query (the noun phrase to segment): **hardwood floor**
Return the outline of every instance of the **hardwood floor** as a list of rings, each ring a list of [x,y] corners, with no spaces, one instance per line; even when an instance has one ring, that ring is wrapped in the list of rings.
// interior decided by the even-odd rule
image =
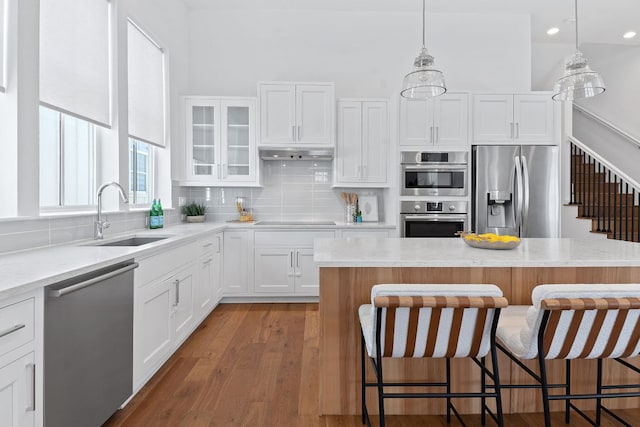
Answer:
[[[112,416],[104,426],[204,427],[209,426],[362,427],[360,416],[318,416],[318,331],[319,317],[317,304],[222,304],[210,315],[185,343],[125,408]],[[444,416],[387,416],[388,427],[433,426],[448,426]],[[542,414],[505,415],[505,426],[536,427],[543,425]],[[640,410],[620,411],[634,425],[640,425]],[[480,416],[470,414],[463,419],[468,426],[480,426]],[[576,414],[572,414],[571,426],[589,426]],[[555,413],[553,419],[554,426],[565,425],[562,413]],[[602,426],[616,426],[608,417],[604,417]],[[460,426],[454,419],[450,426]],[[377,417],[371,419],[377,426]],[[489,421],[487,425],[496,425]]]

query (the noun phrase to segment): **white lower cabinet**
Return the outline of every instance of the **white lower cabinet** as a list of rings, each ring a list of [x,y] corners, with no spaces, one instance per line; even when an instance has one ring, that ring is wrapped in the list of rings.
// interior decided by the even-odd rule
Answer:
[[[195,270],[194,266],[189,266],[178,273],[171,279],[172,291],[171,295],[172,299],[171,304],[172,308],[171,317],[171,327],[172,337],[174,341],[181,341],[187,337],[191,331],[190,327],[194,322],[194,274]]]
[[[212,234],[197,241],[172,248],[148,258],[136,260],[141,264],[134,272],[134,392],[140,389],[194,330],[203,318],[210,313],[219,300],[221,246],[216,243],[219,239],[216,235]]]
[[[341,230],[340,237],[347,238],[382,238],[393,237],[394,230],[390,230],[386,229],[382,230],[372,230]]]
[[[146,286],[136,291],[136,303],[134,323],[134,389],[154,373],[169,356],[171,351],[172,325],[171,315],[172,311],[172,279],[167,279]]]
[[[253,277],[252,272],[253,268],[252,253],[251,248],[253,232],[248,230],[229,230],[224,232],[223,282],[225,296],[246,295],[249,291],[249,280]]]
[[[35,375],[35,354],[32,352],[25,355],[3,367],[0,368],[0,426],[7,427],[29,427],[35,425],[35,414],[36,404],[35,400],[36,392],[35,388],[36,384]]]
[[[334,238],[334,231],[255,231],[255,238],[254,257],[255,269],[254,292],[259,295],[274,294],[290,296],[319,296],[319,277],[318,270],[313,261],[313,239],[318,238]]]
[[[10,298],[0,301],[0,427],[27,427],[43,425],[43,367],[43,336],[44,292],[42,289],[32,293]]]
[[[197,317],[204,318],[218,304],[222,297],[222,269],[223,233],[221,232],[216,234],[213,238],[205,240],[202,245],[203,252],[198,261],[199,270],[196,283],[195,308]]]

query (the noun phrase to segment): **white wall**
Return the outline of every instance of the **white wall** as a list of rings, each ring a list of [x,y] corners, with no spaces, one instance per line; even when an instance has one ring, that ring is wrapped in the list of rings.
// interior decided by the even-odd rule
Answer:
[[[536,91],[551,91],[555,83],[564,73],[564,61],[565,57],[573,52],[575,48],[573,44],[553,43],[532,43],[532,56],[531,60],[532,72],[531,90]]]
[[[189,10],[189,93],[201,95],[223,95],[256,96],[256,82],[272,80],[311,81],[335,81],[337,97],[391,97],[398,93],[403,77],[410,70],[421,43],[421,15],[405,13],[378,13],[345,11],[273,10],[225,10],[206,8]],[[450,90],[529,91],[531,84],[530,19],[528,15],[430,14],[428,20],[427,47],[435,58],[437,66],[443,71]]]
[[[579,101],[576,103],[617,126],[638,139],[640,139],[640,120],[638,119],[640,110],[640,46],[603,44],[581,44],[581,49],[588,60],[591,68],[602,74],[607,90],[602,94],[595,97]]]

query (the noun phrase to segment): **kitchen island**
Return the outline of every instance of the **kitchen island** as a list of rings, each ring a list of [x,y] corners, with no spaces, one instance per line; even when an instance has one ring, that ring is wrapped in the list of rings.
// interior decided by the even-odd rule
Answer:
[[[512,250],[487,250],[468,247],[461,239],[317,239],[314,245],[314,260],[320,271],[320,395],[319,414],[356,414],[360,412],[360,328],[357,313],[358,306],[369,302],[372,285],[386,283],[488,283],[498,285],[511,304],[530,304],[531,289],[540,284],[616,283],[640,283],[640,244],[610,240],[570,239],[523,239],[520,246]],[[444,360],[432,359],[397,359],[385,361],[385,380],[443,380]],[[389,414],[445,413],[444,399],[390,399],[385,407]],[[506,413],[542,411],[539,390],[519,390],[503,391],[503,406]],[[453,391],[479,390],[480,373],[471,360],[459,359],[452,362]],[[575,362],[572,391],[594,390],[595,360],[580,360]],[[502,382],[522,382],[526,377],[502,354],[498,360]],[[479,399],[466,399],[454,403],[464,413],[479,413]],[[617,366],[605,363],[604,383],[625,378]],[[550,380],[562,379],[564,375],[564,361],[552,361],[550,365]],[[610,408],[640,407],[640,398],[611,400]],[[375,391],[368,391],[369,410],[376,408]],[[551,410],[560,411],[562,403],[553,402]],[[576,402],[579,406],[591,408],[591,403]],[[368,366],[368,375],[373,374]]]

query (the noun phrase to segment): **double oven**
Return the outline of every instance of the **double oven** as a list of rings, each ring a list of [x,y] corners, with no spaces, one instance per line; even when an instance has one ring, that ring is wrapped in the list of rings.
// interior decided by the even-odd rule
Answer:
[[[466,197],[468,193],[468,152],[401,152],[401,184],[400,221],[402,237],[456,237],[467,228],[468,220],[468,214]],[[409,201],[406,196],[411,196]]]

